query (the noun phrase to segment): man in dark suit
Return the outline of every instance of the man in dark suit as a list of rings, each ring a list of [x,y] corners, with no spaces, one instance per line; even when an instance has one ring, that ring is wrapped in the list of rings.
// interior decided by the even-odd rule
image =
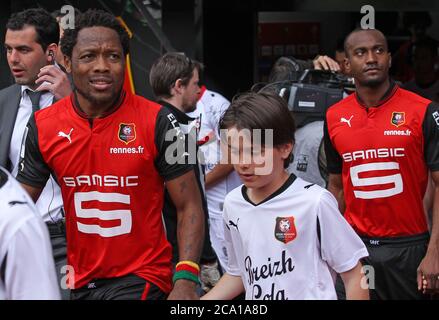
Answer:
[[[18,163],[21,146],[26,134],[26,124],[35,111],[49,106],[55,101],[71,93],[71,88],[68,78],[55,64],[55,57],[59,40],[59,27],[55,19],[46,11],[42,9],[29,9],[12,15],[7,24],[7,29],[5,37],[5,45],[8,64],[15,80],[15,84],[0,91],[0,166],[5,167],[15,177],[18,171]],[[46,186],[40,199],[37,203],[37,207],[50,232],[54,257],[57,268],[58,279],[62,276],[61,269],[66,263],[66,248],[65,229],[63,223],[63,217],[62,200],[59,187],[52,177]],[[68,290],[61,290],[63,298],[68,298]]]

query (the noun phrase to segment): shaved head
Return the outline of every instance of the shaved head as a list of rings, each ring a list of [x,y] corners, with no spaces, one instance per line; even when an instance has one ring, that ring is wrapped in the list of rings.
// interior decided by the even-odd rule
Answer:
[[[354,77],[357,86],[372,88],[380,87],[388,82],[389,77],[388,72],[391,65],[391,56],[388,50],[388,44],[384,35],[381,31],[374,29],[357,29],[350,33],[345,40],[345,52],[346,56],[345,65],[346,71]]]
[[[359,33],[374,33],[380,41],[382,41],[386,48],[387,50],[388,48],[388,44],[387,40],[385,36],[380,30],[376,29],[362,29],[358,28],[349,33],[345,39],[344,44],[344,50],[347,57],[349,57],[349,51],[353,46],[353,41]]]

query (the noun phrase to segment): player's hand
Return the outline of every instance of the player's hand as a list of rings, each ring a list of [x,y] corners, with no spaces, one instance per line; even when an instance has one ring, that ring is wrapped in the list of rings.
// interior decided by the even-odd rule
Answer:
[[[196,288],[197,284],[195,282],[187,280],[181,279],[176,281],[172,290],[168,297],[168,300],[199,300],[199,296],[196,292]]]
[[[57,100],[61,99],[66,96],[70,95],[72,91],[72,88],[69,80],[66,74],[60,69],[54,65],[47,65],[40,69],[40,73],[38,75],[38,79],[34,82],[37,84],[41,84],[37,89],[37,91],[50,91],[54,95]]]
[[[325,55],[321,56],[319,54],[313,61],[314,69],[319,70],[325,70],[329,71],[340,72],[340,67],[338,63],[336,61],[329,57]]]
[[[422,291],[425,294],[439,293],[439,254],[438,250],[432,249],[433,250],[428,250],[426,255],[418,267],[417,274],[418,290]]]

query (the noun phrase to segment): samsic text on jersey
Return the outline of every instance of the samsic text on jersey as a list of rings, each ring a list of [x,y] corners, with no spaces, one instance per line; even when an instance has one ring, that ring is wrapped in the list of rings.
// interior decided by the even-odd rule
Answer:
[[[66,215],[68,262],[74,268],[75,288],[80,288],[93,279],[118,277],[133,273],[157,285],[167,293],[171,288],[171,248],[166,238],[161,215],[163,200],[164,181],[173,179],[191,170],[193,166],[169,162],[165,155],[166,149],[174,142],[165,136],[172,129],[177,135],[176,122],[164,108],[143,98],[127,93],[122,95],[119,105],[114,111],[102,118],[96,118],[91,122],[76,106],[73,96],[61,100],[49,108],[40,111],[28,122],[26,143],[21,152],[22,159],[18,178],[22,183],[37,187],[44,186],[51,171],[61,186]]]
[[[372,237],[393,237],[415,235],[429,231],[428,230],[422,202],[426,190],[428,170],[435,171],[439,170],[439,106],[415,94],[400,88],[394,83],[377,107],[365,108],[355,93],[328,109],[325,130],[325,142],[329,173],[342,174],[343,187],[346,206],[345,217],[360,235]]]

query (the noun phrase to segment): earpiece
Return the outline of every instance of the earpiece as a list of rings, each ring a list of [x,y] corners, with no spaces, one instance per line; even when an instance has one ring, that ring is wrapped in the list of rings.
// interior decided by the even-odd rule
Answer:
[[[55,57],[54,56],[54,52],[51,50],[49,50],[48,54],[51,58],[51,62],[54,62]]]

